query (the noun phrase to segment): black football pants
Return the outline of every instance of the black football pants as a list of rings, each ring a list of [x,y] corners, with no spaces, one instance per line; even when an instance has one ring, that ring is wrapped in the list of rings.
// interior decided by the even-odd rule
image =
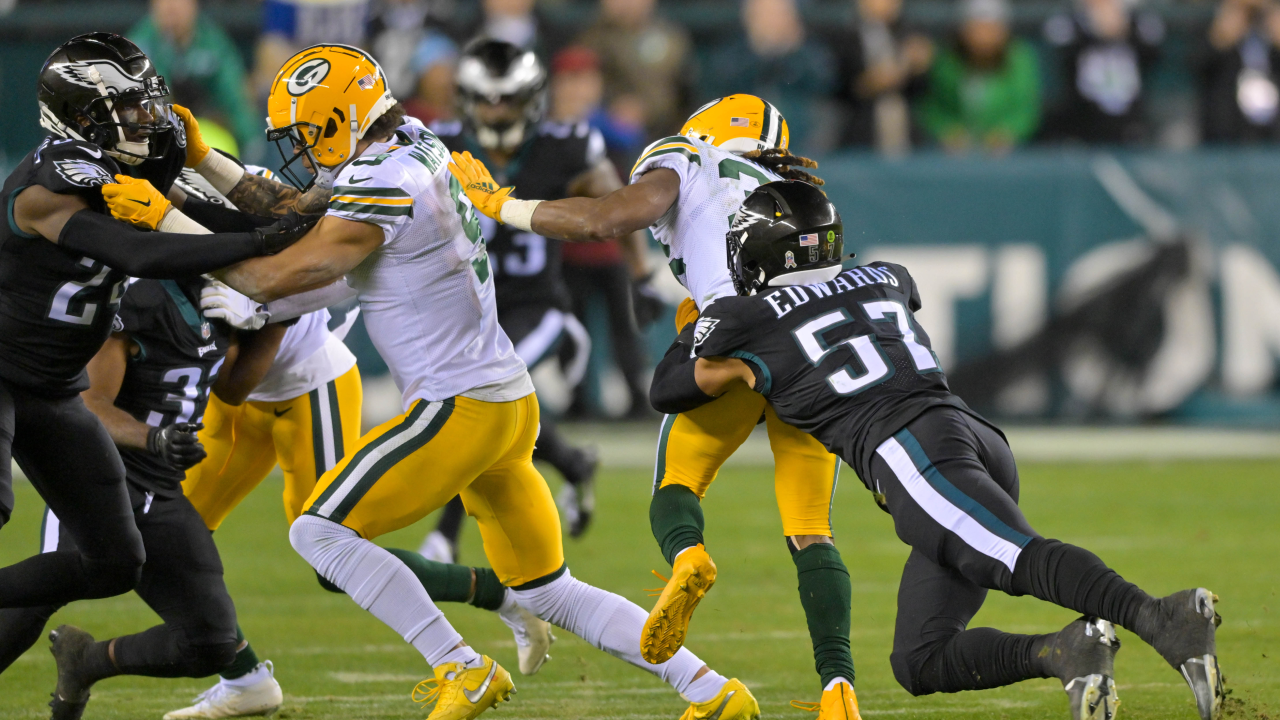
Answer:
[[[136,592],[165,622],[140,633],[117,638],[114,653],[117,668],[124,674],[157,677],[203,677],[215,674],[234,661],[238,645],[235,608],[223,580],[223,568],[216,546],[200,515],[185,497],[155,497],[131,484],[129,488],[133,512],[147,553]],[[49,618],[61,607],[57,604],[0,610],[0,671],[4,670],[39,639]],[[76,542],[56,515],[47,509],[41,535],[42,554],[74,550]]]
[[[107,431],[77,395],[64,398],[46,398],[0,380],[0,512],[7,521],[13,502],[11,461],[15,459],[37,491],[61,520],[76,547],[38,555],[0,569],[0,608],[62,605],[75,600],[108,597],[128,592],[137,584],[145,554],[126,490],[124,466]]]

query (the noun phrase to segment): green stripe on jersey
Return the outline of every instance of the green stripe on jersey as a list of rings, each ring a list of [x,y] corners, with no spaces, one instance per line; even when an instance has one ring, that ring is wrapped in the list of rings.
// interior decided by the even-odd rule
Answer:
[[[653,152],[647,155],[642,162],[646,161],[652,158],[667,154],[678,153],[683,155],[695,164],[701,165],[701,156],[695,151],[691,151],[680,147],[669,148]]]
[[[667,144],[676,143],[680,143],[696,149],[696,146],[687,138],[683,136],[669,136],[661,139],[651,144],[651,147],[660,147]]]
[[[348,202],[332,201],[329,206],[330,210],[341,212],[387,216],[391,217],[402,216],[413,216],[413,205],[393,206]]]
[[[337,186],[333,189],[332,196],[346,195],[348,196],[369,197],[402,198],[411,197],[408,193],[399,188],[386,188],[355,186]]]

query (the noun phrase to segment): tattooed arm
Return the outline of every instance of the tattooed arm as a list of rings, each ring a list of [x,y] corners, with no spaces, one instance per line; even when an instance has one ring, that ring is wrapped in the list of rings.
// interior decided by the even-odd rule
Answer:
[[[314,186],[304,194],[290,186],[246,172],[238,183],[227,194],[227,198],[241,211],[264,216],[282,217],[291,209],[303,214],[315,214],[325,212],[331,193],[331,188]]]

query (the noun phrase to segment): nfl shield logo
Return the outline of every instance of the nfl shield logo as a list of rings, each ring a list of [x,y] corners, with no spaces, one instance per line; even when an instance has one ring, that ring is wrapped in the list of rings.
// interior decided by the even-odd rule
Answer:
[[[785,268],[796,268],[797,266],[795,260],[793,251],[786,251],[784,261]]]
[[[211,325],[207,321],[202,323],[201,329],[201,333],[204,340],[209,340],[212,334]]]

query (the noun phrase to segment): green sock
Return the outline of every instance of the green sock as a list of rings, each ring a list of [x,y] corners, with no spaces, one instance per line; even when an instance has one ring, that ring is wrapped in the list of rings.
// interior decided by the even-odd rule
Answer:
[[[823,689],[835,678],[844,676],[851,684],[854,680],[854,669],[849,638],[851,619],[851,586],[849,574],[836,547],[830,544],[816,543],[794,553],[793,560],[797,568],[799,595],[805,612],[815,658],[815,668],[820,676]]]
[[[388,552],[392,553],[409,567],[435,602],[467,602],[482,609],[497,610],[501,605],[505,596],[505,590],[492,569],[434,562],[415,552],[403,549],[387,548]],[[473,570],[475,574],[475,592],[472,598],[471,587]]]
[[[653,495],[650,507],[650,519],[652,532],[669,564],[674,564],[675,556],[684,549],[703,543],[704,518],[699,499],[688,487],[673,484],[659,488]]]
[[[238,651],[232,664],[219,673],[221,677],[230,680],[244,676],[256,668],[260,661],[250,644],[245,643],[244,647]],[[245,635],[237,623],[237,644],[245,642]]]

